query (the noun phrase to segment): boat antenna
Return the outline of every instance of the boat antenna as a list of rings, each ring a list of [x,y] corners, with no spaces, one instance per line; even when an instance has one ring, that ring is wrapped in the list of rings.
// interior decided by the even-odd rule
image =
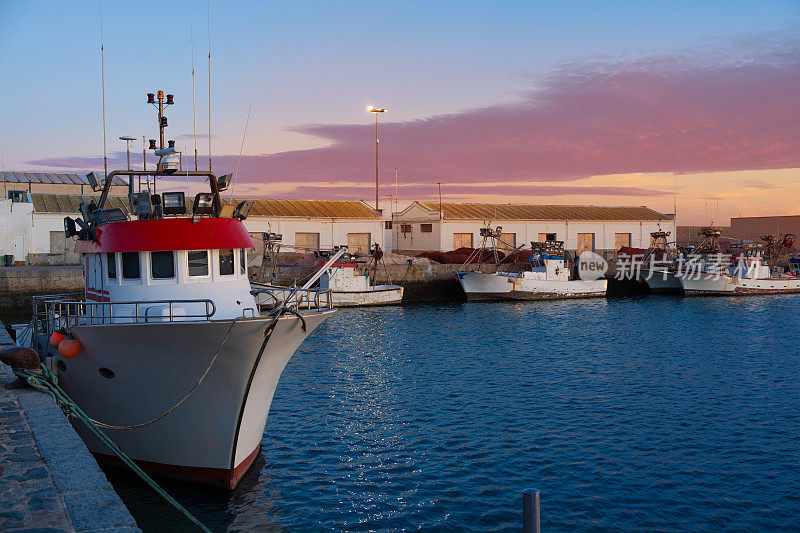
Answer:
[[[442,208],[442,203],[441,186],[441,182],[437,182],[438,185],[439,203],[440,221],[443,217]]]
[[[105,102],[104,79],[104,55],[103,36],[102,13],[102,0],[99,1],[100,16],[100,40],[101,48],[100,46],[101,58],[101,80],[102,102],[103,139],[104,176],[105,180],[108,174],[107,169],[107,158],[106,135],[106,125]]]
[[[398,170],[399,169],[395,168],[395,210],[397,213],[398,209],[398,197],[399,193],[398,184]]]
[[[252,100],[249,107],[244,130],[243,135],[242,141],[240,146],[240,150],[234,175],[231,181],[231,193],[230,197],[233,198],[234,191],[236,182],[236,178],[238,177],[240,163],[242,155],[243,149],[251,112],[252,106]]]
[[[208,152],[209,164],[209,171],[212,172],[212,161],[211,138],[211,54],[210,19],[210,8],[211,0],[208,0],[208,77],[208,144],[209,148]]]
[[[677,177],[675,177],[674,180],[674,194],[673,213],[673,219],[677,221]]]
[[[194,56],[193,37],[193,30],[190,25],[191,56],[191,63],[193,99],[193,126],[194,148],[194,155],[195,171],[198,171],[198,162],[197,139],[196,114],[196,101],[195,78]]]

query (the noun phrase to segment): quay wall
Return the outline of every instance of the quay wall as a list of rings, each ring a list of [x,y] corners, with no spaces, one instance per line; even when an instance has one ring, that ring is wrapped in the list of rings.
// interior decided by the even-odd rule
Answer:
[[[76,292],[82,292],[84,288],[83,270],[81,266],[62,265],[64,266],[36,266],[0,267],[0,315],[15,315],[30,314],[32,306],[32,296],[37,295]]]

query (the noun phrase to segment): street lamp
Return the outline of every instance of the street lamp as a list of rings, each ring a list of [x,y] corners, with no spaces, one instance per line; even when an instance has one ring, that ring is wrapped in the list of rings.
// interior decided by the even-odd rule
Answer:
[[[118,139],[126,141],[127,163],[127,170],[131,170],[130,163],[130,142],[135,140],[137,139],[129,136],[122,136]]]
[[[379,196],[378,173],[378,147],[379,143],[378,130],[378,120],[379,114],[388,111],[384,108],[377,108],[373,106],[369,106],[366,111],[370,112],[375,113],[376,121],[376,130],[375,128],[376,136],[376,176],[375,207],[376,211],[379,211]]]

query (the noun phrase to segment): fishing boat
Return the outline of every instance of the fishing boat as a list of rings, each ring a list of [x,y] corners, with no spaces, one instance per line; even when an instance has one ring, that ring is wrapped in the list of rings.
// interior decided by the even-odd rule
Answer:
[[[86,288],[81,294],[40,296],[35,298],[29,342],[56,376],[62,389],[96,422],[120,448],[148,472],[232,490],[258,455],[270,405],[283,369],[299,345],[333,310],[329,290],[310,289],[310,284],[296,289],[267,314],[260,314],[247,275],[247,252],[254,244],[243,223],[250,207],[246,201],[234,207],[223,205],[219,194],[230,184],[230,175],[218,176],[211,172],[180,170],[181,178],[200,177],[208,180],[209,192],[199,192],[189,205],[183,191],[156,192],[156,183],[179,172],[180,161],[172,140],[164,147],[165,109],[174,99],[160,91],[147,97],[158,109],[160,143],[149,141],[159,159],[156,170],[114,170],[101,183],[93,173],[87,177],[100,198],[80,204],[81,218],[64,218],[66,238],[77,236],[75,251],[81,254]],[[109,205],[109,189],[115,176],[129,177],[129,212]],[[91,452],[101,461],[115,462],[110,450],[81,424],[75,426]]]
[[[638,279],[647,285],[652,293],[668,294],[673,293],[681,293],[684,289],[675,275],[677,254],[668,246],[667,237],[672,233],[660,230],[650,234],[652,238],[650,247],[640,256],[641,267],[638,271]]]
[[[687,296],[706,295],[742,295],[796,293],[800,292],[800,276],[775,264],[793,245],[796,236],[788,234],[779,239],[773,235],[766,235],[761,238],[766,243],[741,243],[738,247],[742,250],[739,256],[702,257],[697,261],[687,264],[677,275]]]
[[[333,304],[337,307],[350,307],[396,305],[402,303],[404,288],[398,285],[385,284],[373,285],[370,281],[370,266],[373,271],[372,279],[377,278],[377,266],[381,259],[383,252],[376,243],[371,252],[370,261],[365,267],[362,263],[363,275],[349,253],[344,254],[343,258],[333,263],[329,261],[330,254],[342,249],[346,252],[347,247],[343,246],[333,251],[316,251],[316,255],[321,258],[315,266],[322,267],[326,259],[330,264],[319,277],[319,290],[330,291]],[[277,305],[291,293],[292,288],[260,282],[251,282],[252,287],[263,292],[259,295],[258,304],[265,308]]]
[[[607,279],[589,280],[572,279],[566,253],[562,241],[552,241],[544,243],[532,242],[528,264],[522,264],[522,268],[515,265],[498,264],[496,268],[501,269],[491,274],[473,270],[462,270],[455,273],[468,301],[503,300],[537,300],[600,297],[605,296],[607,288]]]

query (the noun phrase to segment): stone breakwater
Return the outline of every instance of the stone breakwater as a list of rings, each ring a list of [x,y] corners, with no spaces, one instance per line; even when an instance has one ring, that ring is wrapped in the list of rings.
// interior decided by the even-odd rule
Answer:
[[[10,388],[16,377],[8,366],[0,364],[0,532],[25,531],[108,532],[140,532],[132,517],[63,413],[50,396],[29,388]],[[0,347],[12,343],[4,329],[0,327]]]
[[[0,315],[30,315],[32,307],[32,295],[78,292],[84,291],[84,281],[83,270],[80,265],[74,266],[40,266],[0,267]]]

